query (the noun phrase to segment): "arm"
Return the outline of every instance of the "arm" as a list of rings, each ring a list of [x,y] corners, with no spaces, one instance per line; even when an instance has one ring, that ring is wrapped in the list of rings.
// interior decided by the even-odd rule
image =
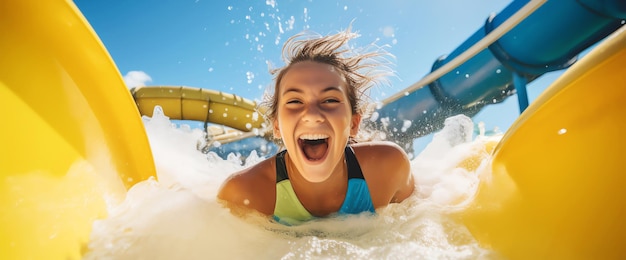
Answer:
[[[410,162],[407,155],[404,150],[394,143],[390,144],[388,150],[390,151],[384,151],[387,156],[386,160],[392,162],[387,165],[394,166],[392,179],[393,178],[392,186],[392,190],[396,190],[390,202],[393,203],[397,203],[401,202],[410,196],[414,192],[415,186],[414,179],[412,175],[411,169]]]
[[[241,216],[245,215],[248,211],[249,200],[246,201],[248,196],[245,193],[246,189],[241,177],[236,174],[229,177],[222,185],[219,191],[217,196],[218,200],[231,210],[234,215]]]
[[[358,144],[353,146],[358,159],[369,186],[372,197],[376,207],[383,207],[390,203],[396,203],[401,202],[407,198],[414,192],[415,186],[408,157],[402,148],[395,144],[390,142],[368,142]]]
[[[404,155],[404,160],[401,160],[397,171],[398,177],[397,184],[398,188],[391,200],[392,203],[397,203],[401,202],[410,196],[414,192],[415,186],[414,179],[411,172],[410,163],[406,154],[402,151]]]
[[[272,215],[275,199],[275,188],[274,179],[269,178],[267,174],[267,167],[272,166],[267,160],[256,165],[230,176],[223,184],[218,192],[217,197],[226,206],[231,209],[231,212],[236,215],[244,215],[248,213],[253,209],[265,215]]]

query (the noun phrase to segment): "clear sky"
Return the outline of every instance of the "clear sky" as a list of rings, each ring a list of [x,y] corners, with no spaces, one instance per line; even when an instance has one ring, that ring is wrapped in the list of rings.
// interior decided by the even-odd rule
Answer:
[[[103,42],[130,88],[137,85],[181,85],[219,90],[254,100],[260,100],[263,92],[272,81],[267,65],[272,63],[275,67],[283,65],[280,55],[281,46],[287,38],[304,30],[311,30],[324,35],[343,30],[353,21],[353,29],[363,35],[353,44],[360,46],[373,42],[379,45],[388,45],[387,50],[396,57],[394,70],[398,76],[390,78],[391,86],[371,92],[374,99],[380,100],[407,87],[429,73],[433,62],[441,55],[449,54],[473,33],[481,28],[490,14],[500,12],[511,1],[497,0],[443,0],[431,1],[421,0],[351,1],[325,0],[265,0],[247,1],[225,0],[75,0],[76,4]],[[516,95],[502,103],[488,106],[473,118],[475,122],[483,121],[488,129],[498,128],[503,131],[509,127],[519,114]],[[528,86],[530,102],[560,73],[552,73],[543,76]]]

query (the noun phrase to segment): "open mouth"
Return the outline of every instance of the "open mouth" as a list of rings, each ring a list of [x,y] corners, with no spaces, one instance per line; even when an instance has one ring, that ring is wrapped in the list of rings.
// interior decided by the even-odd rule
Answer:
[[[328,142],[329,136],[322,134],[305,134],[298,139],[298,143],[302,151],[309,161],[316,161],[320,160],[324,158],[327,152],[328,148]]]

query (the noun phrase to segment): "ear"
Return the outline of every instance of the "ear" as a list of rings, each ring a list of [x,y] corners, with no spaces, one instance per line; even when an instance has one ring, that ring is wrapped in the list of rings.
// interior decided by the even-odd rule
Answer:
[[[277,120],[275,118],[272,123],[273,129],[273,137],[277,139],[281,139],[281,135]]]
[[[361,118],[361,114],[353,114],[351,120],[350,132],[350,136],[352,137],[356,136],[359,130],[360,126]]]

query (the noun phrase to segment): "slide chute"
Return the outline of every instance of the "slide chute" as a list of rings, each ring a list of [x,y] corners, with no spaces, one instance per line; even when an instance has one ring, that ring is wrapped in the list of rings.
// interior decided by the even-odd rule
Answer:
[[[256,102],[235,95],[207,89],[179,86],[151,86],[149,87],[140,87],[130,90],[133,96],[139,110],[142,115],[152,116],[152,113],[155,106],[161,106],[164,112],[170,119],[181,120],[190,120],[223,125],[245,132],[249,132],[254,130],[264,128],[263,123],[262,110],[258,111]]]
[[[0,259],[80,259],[81,247],[87,243],[94,219],[107,217],[106,200],[123,200],[126,188],[155,174],[155,167],[145,131],[135,104],[111,58],[91,27],[71,1],[1,1],[0,6],[0,95],[0,113],[3,123],[0,141]]]

